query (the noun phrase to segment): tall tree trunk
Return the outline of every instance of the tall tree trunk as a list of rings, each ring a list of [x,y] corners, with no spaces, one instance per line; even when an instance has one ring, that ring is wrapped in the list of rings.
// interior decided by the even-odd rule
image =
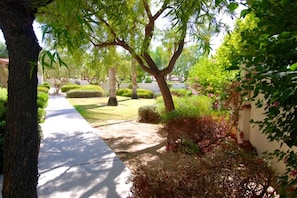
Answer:
[[[110,67],[109,70],[109,95],[108,106],[117,106],[118,104],[116,96],[116,67],[114,66],[115,67]]]
[[[38,162],[39,142],[37,115],[37,62],[39,53],[41,49],[39,45],[32,26],[34,18],[34,14],[32,10],[28,8],[24,1],[5,1],[0,3],[0,25],[5,37],[9,53],[9,69],[8,92],[8,97],[7,112],[4,151],[4,180],[2,192],[4,198],[38,197],[36,189],[38,177],[38,170],[37,166]]]
[[[163,97],[165,107],[165,111],[167,112],[171,112],[171,111],[175,110],[175,108],[172,96],[168,85],[164,77],[165,76],[155,75],[154,75],[158,84]]]
[[[131,73],[132,89],[132,99],[138,99],[137,90],[137,74],[136,67],[136,63],[135,59],[132,59],[131,69]]]

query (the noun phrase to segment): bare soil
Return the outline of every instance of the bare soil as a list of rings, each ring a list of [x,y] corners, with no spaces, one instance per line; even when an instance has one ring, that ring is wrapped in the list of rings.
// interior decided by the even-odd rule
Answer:
[[[100,136],[118,156],[131,171],[135,170],[137,164],[148,164],[146,163],[160,160],[161,154],[166,151],[165,147],[166,143],[166,134],[162,133],[162,125],[156,124],[152,124],[140,123],[136,121],[119,121],[111,120],[103,126],[96,127]]]

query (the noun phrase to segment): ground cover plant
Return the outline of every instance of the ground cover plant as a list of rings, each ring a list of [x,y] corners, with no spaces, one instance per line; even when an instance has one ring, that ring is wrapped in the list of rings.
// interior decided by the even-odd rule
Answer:
[[[137,120],[138,116],[138,109],[143,106],[155,104],[155,99],[137,99],[137,100],[126,97],[117,96],[118,106],[107,106],[108,97],[92,98],[67,98],[70,102],[83,117],[91,124],[96,126],[101,125],[105,123],[109,120]]]

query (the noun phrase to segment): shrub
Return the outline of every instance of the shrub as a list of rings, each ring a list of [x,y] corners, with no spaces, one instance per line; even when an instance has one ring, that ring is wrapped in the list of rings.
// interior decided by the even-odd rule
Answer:
[[[44,108],[38,107],[38,123],[43,123],[45,120],[46,112]]]
[[[208,114],[210,114],[212,110],[212,103],[211,99],[205,96],[197,96],[183,97],[179,97],[173,96],[173,98],[175,106],[175,111],[169,112],[170,113],[165,113],[165,107],[163,102],[162,97],[157,98],[158,110],[159,114],[160,114],[163,121],[166,122],[170,120],[185,117],[196,117]]]
[[[61,90],[62,92],[66,92],[70,90],[77,89],[78,89],[82,86],[75,84],[66,84],[68,85],[63,85],[61,88]]]
[[[122,89],[118,89],[117,91],[117,95],[127,97],[131,97],[132,95],[132,89],[126,88]]]
[[[267,163],[253,154],[241,149],[234,141],[227,139],[209,154],[199,156],[187,155],[180,153],[166,153],[167,157],[161,162],[154,166],[140,165],[138,167],[131,177],[133,184],[131,191],[133,197],[137,198],[156,197],[194,197],[192,198],[208,197],[273,197],[272,193],[269,187],[275,185],[275,178],[274,173]]]
[[[49,91],[50,88],[50,83],[46,82],[44,82],[41,86],[48,88]]]
[[[140,107],[138,110],[139,122],[144,123],[159,123],[160,121],[160,117],[158,113],[157,108],[155,105],[148,105],[146,106]]]
[[[170,89],[170,91],[173,96],[186,97],[190,96],[192,93],[190,90],[184,89]]]
[[[48,93],[49,89],[46,87],[42,86],[38,86],[37,88],[38,92]]]
[[[139,98],[153,98],[154,96],[154,92],[150,90],[142,89],[137,89],[137,94]],[[132,89],[126,88],[122,89],[118,89],[117,91],[117,95],[127,97],[132,97]]]
[[[187,145],[191,151],[195,149],[192,144],[199,146],[199,151],[204,152],[208,152],[223,138],[224,138],[230,134],[229,128],[229,123],[223,118],[214,118],[208,114],[207,116],[182,118],[171,120],[164,125],[163,131],[168,134],[167,139],[167,149],[173,151],[177,151],[180,149],[184,150]]]
[[[73,90],[67,91],[66,94],[67,98],[83,98],[98,97],[102,97],[103,92],[102,92],[98,90],[85,90],[75,89]]]
[[[43,92],[38,92],[37,97],[37,106],[43,108],[45,108],[47,106],[48,98],[48,94]]]
[[[103,88],[101,86],[95,85],[80,85],[79,90],[89,90],[100,91],[102,94],[104,92]]]

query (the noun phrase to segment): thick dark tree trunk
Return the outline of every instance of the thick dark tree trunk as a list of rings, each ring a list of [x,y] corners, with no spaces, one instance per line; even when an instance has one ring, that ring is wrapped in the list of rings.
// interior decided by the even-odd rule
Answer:
[[[165,76],[162,76],[154,75],[158,84],[163,97],[165,107],[165,111],[167,112],[171,112],[171,111],[175,110],[175,108],[172,96],[170,90],[166,81],[164,77]]]
[[[32,24],[34,19],[34,12],[28,8],[25,1],[5,1],[0,3],[0,25],[5,37],[9,53],[9,70],[8,93],[7,117],[6,122],[4,158],[4,180],[2,192],[3,198],[37,197],[37,193],[36,189],[38,177],[38,170],[37,166],[38,162],[39,142],[38,130],[37,113],[37,63],[40,47],[33,30]]]

